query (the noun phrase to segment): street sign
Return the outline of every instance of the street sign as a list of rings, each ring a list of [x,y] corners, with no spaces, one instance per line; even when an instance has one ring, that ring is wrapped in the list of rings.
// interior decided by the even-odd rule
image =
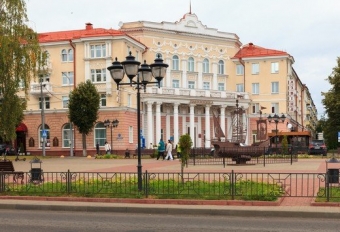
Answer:
[[[340,132],[338,132],[338,142],[340,142]]]
[[[46,138],[47,136],[46,130],[43,130],[42,137]]]

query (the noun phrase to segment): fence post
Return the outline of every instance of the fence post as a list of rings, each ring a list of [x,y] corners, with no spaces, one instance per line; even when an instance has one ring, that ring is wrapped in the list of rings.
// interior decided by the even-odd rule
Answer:
[[[330,198],[329,194],[330,196],[329,192],[330,188],[329,190],[329,174],[330,176],[329,170],[326,170],[326,201],[329,202],[329,196]]]
[[[192,149],[193,153],[193,163],[195,167],[195,163],[196,159],[195,161],[196,155],[195,149],[196,150],[195,148]]]
[[[267,148],[264,148],[263,162],[264,167],[265,167],[266,159],[266,154],[265,149]]]
[[[5,175],[7,175],[3,173],[3,172],[2,170],[0,173],[0,193],[5,191]]]
[[[145,174],[144,181],[145,179],[144,183],[145,185],[144,187],[145,191],[145,195],[147,199],[148,195],[148,173],[146,169],[144,176]]]
[[[71,182],[70,174],[70,170],[68,169],[66,176],[66,185],[68,187],[66,187],[68,195],[71,191],[71,184],[70,180]]]
[[[223,166],[225,169],[225,157],[221,158],[223,159]]]
[[[236,199],[235,198],[235,185],[236,183],[234,181],[235,176],[234,175],[234,170],[232,170],[231,173],[231,190],[232,200]]]

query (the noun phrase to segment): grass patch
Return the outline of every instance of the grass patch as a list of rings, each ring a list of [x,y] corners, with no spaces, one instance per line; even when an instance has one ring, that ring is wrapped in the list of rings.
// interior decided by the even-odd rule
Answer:
[[[211,182],[203,181],[181,181],[180,178],[176,180],[172,179],[164,180],[149,180],[147,190],[143,181],[143,191],[139,191],[136,176],[122,180],[118,175],[107,179],[88,179],[90,180],[81,179],[67,183],[59,181],[49,182],[45,182],[38,184],[31,183],[24,185],[9,185],[1,195],[32,196],[50,196],[59,197],[63,196],[82,197],[113,198],[146,198],[146,192],[149,198],[156,199],[191,199],[214,200],[230,200],[234,198],[235,200],[258,201],[275,201],[284,194],[278,185],[249,181],[238,181],[235,185],[231,186],[229,181],[215,181]]]
[[[332,186],[329,188],[329,192],[328,194],[326,188],[320,188],[318,194],[317,193],[318,197],[315,200],[315,202],[340,202],[340,187],[338,186]],[[327,194],[329,197],[329,201],[327,201]]]

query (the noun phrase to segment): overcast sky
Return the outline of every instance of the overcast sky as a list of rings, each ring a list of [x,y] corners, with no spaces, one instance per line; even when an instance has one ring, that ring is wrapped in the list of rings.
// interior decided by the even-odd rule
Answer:
[[[237,34],[244,45],[251,42],[261,47],[285,51],[294,57],[295,61],[293,66],[302,82],[307,85],[312,95],[313,101],[317,108],[319,117],[324,114],[321,92],[326,92],[331,88],[326,79],[332,72],[333,67],[335,67],[340,48],[340,13],[339,0],[191,0],[191,11],[196,14],[201,22],[208,27],[215,28],[220,31],[233,33]],[[31,26],[38,32],[44,32],[79,29],[85,28],[85,23],[90,22],[96,27],[118,29],[119,22],[145,21],[160,22],[164,21],[171,22],[179,21],[182,16],[189,11],[190,0],[75,0],[25,0],[27,4],[27,11]]]

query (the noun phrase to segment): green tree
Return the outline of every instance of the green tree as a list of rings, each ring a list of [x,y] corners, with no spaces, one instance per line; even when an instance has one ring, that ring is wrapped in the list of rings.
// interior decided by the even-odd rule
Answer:
[[[179,140],[179,145],[181,149],[181,171],[183,175],[184,168],[188,161],[192,145],[193,144],[191,139],[190,135],[186,134],[184,135],[182,135]]]
[[[340,131],[340,100],[339,102],[340,96],[340,57],[337,58],[337,66],[334,67],[332,72],[330,76],[328,76],[328,81],[331,86],[330,90],[327,92],[322,92],[323,98],[322,102],[324,106],[326,115],[327,115],[327,119],[324,123],[323,127],[324,131],[324,137],[327,142],[328,148],[334,148],[338,146],[337,137],[337,132]]]
[[[69,108],[69,118],[72,123],[76,126],[78,130],[82,135],[83,152],[83,156],[87,156],[86,147],[86,135],[91,132],[98,117],[98,113],[100,100],[100,96],[96,88],[90,80],[85,81],[87,82],[82,82],[70,93]]]
[[[35,77],[37,72],[37,67],[38,63],[36,58],[39,56],[41,50],[39,46],[38,37],[36,33],[25,24],[28,20],[26,12],[25,0],[1,0],[0,3],[0,137],[6,141],[10,141],[16,138],[16,126],[20,123],[23,118],[23,111],[26,107],[25,100],[21,99],[17,94],[21,89],[19,89],[19,84],[25,94],[26,99],[31,77]]]
[[[289,154],[288,153],[288,142],[287,135],[284,135],[282,141],[282,153],[285,155]]]

